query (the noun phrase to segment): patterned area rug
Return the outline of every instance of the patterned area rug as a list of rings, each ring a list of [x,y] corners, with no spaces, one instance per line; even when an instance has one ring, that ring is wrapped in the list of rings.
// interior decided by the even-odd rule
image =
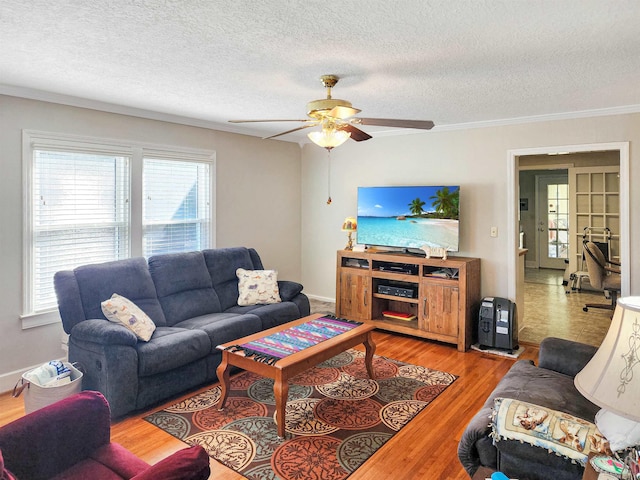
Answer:
[[[364,352],[349,350],[291,379],[285,420],[288,436],[287,440],[277,437],[273,381],[248,372],[242,372],[233,377],[225,409],[221,411],[214,407],[222,392],[218,386],[144,418],[151,423],[190,445],[201,444],[211,457],[251,480],[294,480],[311,479],[334,480],[346,478],[451,384],[458,378],[451,374],[376,356],[373,361],[376,380],[369,380],[364,363]]]

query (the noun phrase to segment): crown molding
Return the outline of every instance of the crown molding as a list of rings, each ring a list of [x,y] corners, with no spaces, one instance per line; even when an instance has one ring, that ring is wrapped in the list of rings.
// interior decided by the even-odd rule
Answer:
[[[437,125],[433,130],[443,131],[460,130],[489,127],[517,125],[550,121],[567,120],[596,117],[640,113],[640,104],[615,107],[558,113],[503,119],[473,122],[445,125]]]
[[[68,95],[21,87],[0,84],[0,94],[28,99],[41,101],[75,107],[90,109],[110,113],[120,114],[148,119],[204,128],[225,131],[235,133],[246,133],[233,126],[207,120],[144,109]]]
[[[209,129],[251,136],[262,136],[261,134],[230,124],[138,108],[39,90],[0,84],[0,94],[34,100],[42,101],[124,115]],[[552,121],[627,114],[640,113],[640,104],[605,108],[502,119],[470,122],[454,124],[438,124],[431,131],[438,132],[515,125]],[[396,136],[425,133],[425,130],[406,129],[376,130],[376,137]],[[295,143],[311,143],[308,141],[278,139]]]

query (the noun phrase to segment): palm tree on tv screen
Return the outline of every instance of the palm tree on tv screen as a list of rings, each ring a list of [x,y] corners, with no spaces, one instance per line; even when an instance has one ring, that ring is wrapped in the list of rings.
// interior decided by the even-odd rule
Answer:
[[[408,205],[412,214],[417,215],[419,215],[423,213],[423,207],[425,204],[425,202],[420,200],[420,198],[416,198],[409,204]]]
[[[431,204],[441,218],[446,218],[457,219],[459,215],[459,190],[451,191],[446,186],[438,190],[435,195],[429,198],[434,202]]]

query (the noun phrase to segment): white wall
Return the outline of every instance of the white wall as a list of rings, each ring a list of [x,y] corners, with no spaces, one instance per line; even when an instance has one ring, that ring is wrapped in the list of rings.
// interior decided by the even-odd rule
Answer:
[[[507,296],[509,283],[516,280],[507,278],[509,250],[507,246],[507,151],[527,148],[630,141],[630,239],[640,239],[638,212],[640,201],[640,163],[640,114],[635,114],[441,132],[435,131],[396,137],[382,137],[359,143],[348,142],[332,152],[331,205],[327,205],[327,152],[314,145],[305,145],[301,153],[298,145],[187,126],[4,96],[0,96],[0,369],[0,392],[9,390],[23,371],[50,359],[61,357],[60,336],[62,329],[57,325],[22,330],[20,321],[22,288],[22,196],[21,130],[31,129],[216,150],[217,163],[217,247],[253,245],[260,253],[266,266],[279,269],[281,278],[303,281],[306,294],[334,299],[336,251],[346,245],[346,236],[340,229],[343,219],[356,213],[356,189],[360,185],[461,184],[461,238],[459,254],[482,258],[482,295]],[[640,252],[631,241],[631,264],[631,294],[640,294]],[[490,238],[489,226],[498,226],[499,237]]]
[[[508,296],[510,282],[515,283],[515,279],[508,278],[508,256],[514,254],[507,241],[508,213],[506,208],[508,183],[508,151],[528,148],[630,141],[630,239],[640,239],[640,224],[638,217],[640,202],[640,190],[633,187],[640,184],[640,113],[613,116],[541,122],[529,124],[448,131],[435,131],[403,136],[374,138],[365,142],[348,142],[331,152],[332,205],[326,205],[327,175],[327,152],[315,145],[306,145],[303,150],[302,193],[303,210],[302,231],[302,269],[305,291],[329,299],[335,299],[336,250],[344,248],[347,236],[339,230],[345,217],[356,214],[357,187],[369,185],[460,185],[460,255],[482,258],[482,295]],[[631,280],[630,293],[640,295],[640,251],[632,241],[630,262]],[[498,238],[490,238],[490,226],[498,226]]]
[[[280,141],[264,141],[258,138],[151,120],[0,95],[0,306],[0,392],[11,389],[23,371],[49,360],[63,356],[60,339],[63,328],[57,324],[23,330],[20,319],[22,304],[22,258],[23,254],[22,231],[22,128],[204,149],[216,150],[216,247],[240,246],[256,247],[266,267],[279,269],[279,278],[301,281],[301,260],[300,237],[301,224],[300,161],[301,154],[299,145]]]

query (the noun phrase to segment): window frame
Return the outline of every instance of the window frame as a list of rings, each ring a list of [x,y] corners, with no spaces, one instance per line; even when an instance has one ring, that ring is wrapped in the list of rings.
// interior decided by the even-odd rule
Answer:
[[[38,311],[33,310],[34,267],[33,190],[34,150],[57,150],[125,156],[129,158],[129,221],[130,236],[129,257],[142,257],[143,241],[143,166],[145,157],[160,158],[171,160],[207,163],[209,167],[209,206],[210,210],[209,239],[209,248],[215,248],[216,240],[216,207],[215,203],[216,167],[216,151],[118,139],[84,136],[24,129],[22,133],[23,195],[22,213],[23,219],[23,282],[21,323],[24,329],[61,322],[57,308]]]

